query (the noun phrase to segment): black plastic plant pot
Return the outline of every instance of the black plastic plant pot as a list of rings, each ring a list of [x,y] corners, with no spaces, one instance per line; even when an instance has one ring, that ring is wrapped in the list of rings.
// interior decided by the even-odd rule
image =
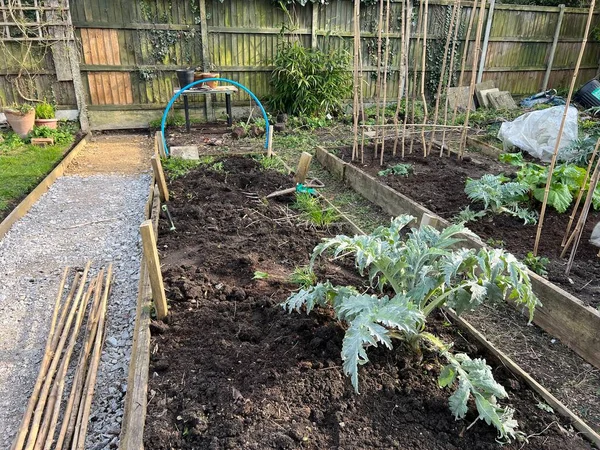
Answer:
[[[573,98],[574,100],[585,108],[600,107],[600,82],[596,79],[592,79],[582,86],[575,94]]]
[[[181,70],[176,70],[176,72],[180,88],[182,88],[190,84],[194,81],[194,70],[192,69],[179,69]]]

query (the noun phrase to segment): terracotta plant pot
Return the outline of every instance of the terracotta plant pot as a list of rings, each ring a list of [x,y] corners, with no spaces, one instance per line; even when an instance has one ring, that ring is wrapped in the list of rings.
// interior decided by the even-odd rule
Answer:
[[[211,78],[217,78],[219,77],[219,73],[204,72],[200,73],[196,72],[194,76],[195,81],[200,80]],[[216,88],[218,85],[218,81],[213,81],[205,83],[199,86],[205,86],[212,89]]]
[[[20,113],[8,110],[4,111],[8,123],[14,132],[22,138],[26,137],[33,129],[34,124],[35,120],[35,110],[32,110],[25,114],[20,114]]]
[[[54,118],[52,119],[36,119],[35,122],[35,126],[38,127],[45,126],[51,129],[57,129],[58,125],[58,119]]]

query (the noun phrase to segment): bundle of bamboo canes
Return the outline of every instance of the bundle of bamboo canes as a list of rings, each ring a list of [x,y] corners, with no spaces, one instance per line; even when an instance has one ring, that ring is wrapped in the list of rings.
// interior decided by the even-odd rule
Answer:
[[[56,299],[49,333],[39,374],[11,450],[84,449],[88,423],[102,348],[104,343],[107,304],[112,278],[112,264],[106,270],[102,269],[95,278],[89,277],[91,262],[89,260],[82,272],[65,268]],[[68,398],[63,403],[63,396],[70,362],[74,354],[78,340],[81,342],[78,362],[75,368]],[[86,315],[87,317],[85,331],[81,339],[78,339]],[[69,291],[64,295],[66,284],[71,279]],[[55,433],[59,429],[58,437]]]

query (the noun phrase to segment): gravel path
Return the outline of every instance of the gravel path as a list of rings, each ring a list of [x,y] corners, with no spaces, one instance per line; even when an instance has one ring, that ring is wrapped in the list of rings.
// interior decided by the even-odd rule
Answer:
[[[48,331],[53,304],[64,266],[83,267],[88,259],[93,259],[93,276],[102,267],[114,261],[115,280],[109,302],[106,342],[99,371],[86,448],[99,449],[117,448],[135,315],[141,251],[138,229],[143,219],[143,207],[147,198],[150,179],[149,174],[119,175],[67,176],[60,178],[23,219],[17,222],[9,233],[0,243],[0,449],[10,448],[38,372]]]

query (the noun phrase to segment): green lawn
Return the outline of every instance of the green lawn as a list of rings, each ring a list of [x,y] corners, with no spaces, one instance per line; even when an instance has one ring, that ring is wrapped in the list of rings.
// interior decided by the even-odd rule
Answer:
[[[19,200],[31,191],[53,168],[72,144],[67,144],[44,147],[38,147],[25,144],[16,148],[6,149],[0,148],[0,217],[4,216],[8,209],[14,206],[14,202]]]

